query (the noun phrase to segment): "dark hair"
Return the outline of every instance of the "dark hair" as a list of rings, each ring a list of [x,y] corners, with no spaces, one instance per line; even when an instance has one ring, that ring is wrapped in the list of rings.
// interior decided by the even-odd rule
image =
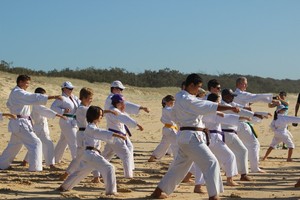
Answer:
[[[213,79],[209,80],[207,85],[209,92],[211,88],[214,87],[214,88],[218,86],[219,85],[220,85],[219,81],[216,79]]]
[[[189,75],[188,75],[185,82],[185,86],[187,87],[191,84],[194,83],[192,84],[196,85],[200,83],[202,83],[202,78],[197,74],[193,73]]]
[[[287,93],[284,91],[280,91],[279,95],[286,96],[287,96]]]
[[[278,116],[277,112],[275,111],[274,110],[274,115],[273,120],[277,120]]]
[[[165,107],[167,102],[174,101],[175,101],[175,97],[171,95],[169,95],[165,96],[162,100],[162,106]]]
[[[46,92],[46,90],[40,87],[39,87],[35,89],[35,93],[45,94]]]
[[[95,120],[98,119],[102,114],[103,116],[103,109],[101,107],[97,106],[90,106],[87,111],[86,116],[87,122],[91,123]]]
[[[79,99],[82,100],[84,98],[88,98],[88,97],[93,95],[94,94],[92,89],[91,88],[83,87],[80,91],[79,95]]]
[[[217,102],[217,101],[219,97],[217,94],[213,93],[212,93],[208,95],[207,98],[208,101]]]
[[[32,79],[27,75],[19,75],[17,78],[16,82],[17,82],[18,85],[20,82],[21,81],[27,81]]]

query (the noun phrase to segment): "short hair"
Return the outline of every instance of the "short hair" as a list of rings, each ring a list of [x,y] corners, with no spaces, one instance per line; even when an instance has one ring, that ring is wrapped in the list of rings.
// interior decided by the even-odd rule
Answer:
[[[214,88],[218,86],[219,84],[220,86],[220,82],[216,79],[213,79],[209,80],[207,85],[209,92],[211,88],[214,87]]]
[[[208,95],[207,98],[208,101],[217,102],[217,101],[219,97],[220,96],[214,93],[212,93]]]
[[[175,97],[171,95],[169,95],[165,96],[162,100],[162,106],[165,107],[167,102],[174,101],[175,101]]]
[[[16,83],[18,84],[22,81],[27,81],[32,79],[27,75],[19,75],[17,78]]]
[[[46,92],[46,90],[40,87],[39,87],[35,89],[35,93],[45,94]]]
[[[92,123],[94,120],[99,119],[100,116],[103,115],[103,109],[101,107],[97,106],[90,106],[87,111],[86,116],[87,121],[88,123]]]
[[[280,91],[279,95],[283,96],[287,96],[287,93],[284,91]]]
[[[240,77],[236,79],[236,85],[237,85],[245,81],[246,80],[248,79],[245,77]]]
[[[84,87],[80,90],[79,95],[79,99],[81,100],[85,98],[87,98],[93,95],[94,93],[92,89],[90,88]]]
[[[202,78],[197,74],[193,73],[189,75],[188,75],[185,82],[185,86],[187,87],[191,84],[194,83],[192,84],[196,85],[200,83],[202,83]]]

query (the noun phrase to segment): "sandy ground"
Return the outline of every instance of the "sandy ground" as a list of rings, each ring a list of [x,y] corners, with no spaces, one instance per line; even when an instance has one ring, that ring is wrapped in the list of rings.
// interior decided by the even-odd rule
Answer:
[[[172,157],[166,156],[160,161],[153,163],[146,162],[161,138],[161,133],[162,125],[159,120],[161,115],[161,98],[167,94],[175,94],[179,88],[139,88],[128,86],[124,93],[127,99],[133,102],[149,107],[152,111],[148,114],[143,112],[133,117],[146,129],[142,132],[136,130],[132,130],[133,135],[131,138],[135,148],[135,159],[136,169],[134,175],[134,179],[124,179],[120,161],[117,157],[111,161],[115,165],[119,192],[119,197],[106,197],[103,183],[91,184],[92,176],[90,176],[85,179],[71,191],[62,193],[55,190],[62,183],[58,179],[60,174],[62,174],[70,162],[70,152],[68,149],[64,155],[63,162],[57,166],[62,170],[55,171],[51,171],[46,166],[44,172],[28,172],[26,167],[19,166],[26,152],[24,146],[12,164],[12,170],[0,170],[0,199],[115,199],[149,199],[149,196],[167,170]],[[300,126],[296,127],[291,126],[290,129],[294,136],[294,140],[296,147],[293,156],[295,162],[286,162],[287,150],[278,149],[273,151],[267,161],[261,162],[261,167],[269,173],[265,174],[250,174],[254,181],[245,183],[241,186],[235,187],[231,187],[225,186],[225,192],[221,194],[221,199],[300,199],[300,189],[294,188],[294,184],[300,176],[300,151],[298,147],[300,144]],[[105,99],[109,92],[110,85],[105,83],[100,83],[94,84],[83,81],[73,79],[69,79],[76,87],[73,92],[77,95],[82,87],[90,87],[94,89],[95,95],[93,105],[98,105],[103,106]],[[28,91],[33,91],[37,86],[46,88],[48,94],[60,94],[60,84],[67,79],[61,78],[32,77],[32,84]],[[0,72],[0,111],[4,112],[8,111],[5,104],[11,89],[15,86],[16,75]],[[193,183],[184,183],[179,186],[174,193],[169,196],[169,199],[207,199],[207,195],[201,195],[193,193]],[[263,156],[271,141],[273,134],[268,127],[272,119],[268,119],[255,126],[260,133],[259,138],[261,145],[260,155]],[[10,138],[10,134],[7,130],[8,119],[4,119],[0,124],[1,133],[0,152],[4,150]],[[52,140],[56,143],[60,134],[58,119],[50,119],[49,122]],[[268,108],[266,104],[260,103],[253,105],[253,110],[260,111],[267,111],[273,113],[273,109]],[[296,94],[288,94],[288,98],[290,102],[290,115],[294,115],[294,107],[296,99]],[[105,121],[103,120],[100,125],[105,128]],[[225,182],[225,177],[223,174],[223,179]],[[50,106],[51,102],[46,105]],[[234,178],[238,181],[238,177]]]

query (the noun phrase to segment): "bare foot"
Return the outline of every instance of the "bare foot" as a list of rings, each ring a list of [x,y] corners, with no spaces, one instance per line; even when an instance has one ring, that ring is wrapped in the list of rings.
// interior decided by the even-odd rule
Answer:
[[[68,191],[61,186],[55,190],[62,192]]]
[[[194,181],[192,180],[191,179],[192,173],[188,172],[184,179],[183,178],[182,183],[189,183]]]
[[[252,179],[248,176],[245,174],[243,175],[241,175],[240,181],[252,181]]]
[[[151,156],[148,160],[148,162],[156,162],[157,160],[155,156],[151,155]]]
[[[232,180],[233,181],[227,181],[226,184],[228,186],[237,186],[241,185],[236,182]]]
[[[300,186],[300,178],[294,186],[297,188],[299,188]]]
[[[92,181],[90,182],[95,183],[100,183],[101,181],[100,182],[100,177],[94,177]]]
[[[164,199],[168,197],[167,195],[161,193],[164,192],[158,187],[157,186],[151,195],[152,198],[159,199]]]
[[[194,189],[194,193],[204,194],[207,192],[200,186],[202,185],[195,185]]]
[[[59,180],[64,181],[69,175],[66,171],[64,174],[60,175]]]
[[[28,162],[24,160],[23,160],[20,165],[21,166],[27,166]]]

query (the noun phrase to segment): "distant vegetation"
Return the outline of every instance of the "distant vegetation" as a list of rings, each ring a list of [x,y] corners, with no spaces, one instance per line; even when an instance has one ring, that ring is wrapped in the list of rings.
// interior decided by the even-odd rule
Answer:
[[[0,71],[16,74],[25,74],[38,76],[57,77],[75,78],[89,81],[90,82],[105,82],[110,83],[115,80],[120,80],[125,84],[140,87],[179,87],[187,75],[178,71],[167,68],[156,71],[150,70],[146,70],[142,73],[135,73],[129,72],[125,69],[116,67],[107,69],[98,69],[94,67],[88,67],[84,69],[74,69],[67,68],[60,70],[53,69],[53,70],[46,72],[41,70],[37,71],[21,67],[13,67],[12,63],[8,63],[2,60],[0,64]],[[289,93],[296,93],[300,92],[300,79],[296,80],[285,79],[281,80],[270,78],[262,78],[257,76],[243,75],[243,76],[247,77],[249,85],[248,90],[255,93],[268,92],[278,93],[280,91],[284,90]],[[227,74],[213,75],[201,74],[199,73],[203,80],[203,88],[207,89],[206,85],[207,81],[214,78],[220,81],[222,88],[230,88],[234,89],[235,85],[235,80],[242,75],[238,74]]]

